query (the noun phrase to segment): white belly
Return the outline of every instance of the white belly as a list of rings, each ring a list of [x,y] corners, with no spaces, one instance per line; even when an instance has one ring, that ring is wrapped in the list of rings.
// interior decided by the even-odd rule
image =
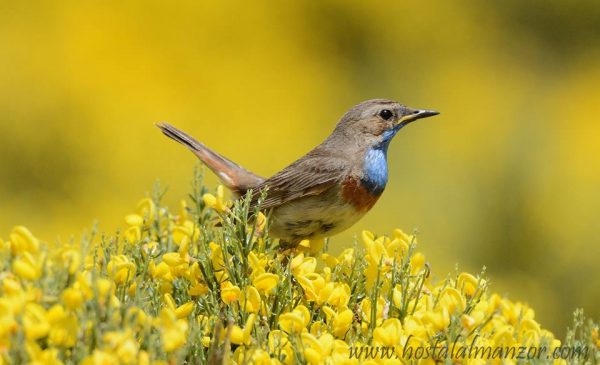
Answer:
[[[359,220],[364,214],[364,212],[360,212],[353,206],[340,199],[321,196],[308,196],[288,203],[274,209],[272,213],[271,226],[270,231],[274,237],[277,237],[291,243],[297,242],[303,239],[314,239],[332,235],[343,231],[351,226]]]

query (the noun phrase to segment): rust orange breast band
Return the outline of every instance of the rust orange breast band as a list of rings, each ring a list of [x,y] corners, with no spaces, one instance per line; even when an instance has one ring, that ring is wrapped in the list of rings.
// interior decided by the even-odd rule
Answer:
[[[371,193],[366,189],[358,178],[348,177],[342,184],[342,189],[341,194],[343,199],[354,206],[358,211],[362,212],[366,212],[372,208],[377,201],[381,194],[375,195]]]

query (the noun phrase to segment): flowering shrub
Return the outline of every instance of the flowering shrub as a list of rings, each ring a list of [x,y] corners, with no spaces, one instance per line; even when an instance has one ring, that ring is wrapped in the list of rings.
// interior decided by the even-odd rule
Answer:
[[[221,187],[215,197],[196,183],[189,207],[185,200],[176,214],[159,205],[159,194],[142,200],[133,214],[125,216],[126,230],[113,236],[90,234],[77,243],[42,244],[26,227],[16,227],[0,245],[0,363],[66,364],[71,363],[97,364],[230,363],[282,364],[307,363],[312,364],[405,363],[419,356],[419,348],[453,346],[453,353],[429,353],[419,361],[426,364],[442,361],[482,364],[491,361],[465,357],[470,345],[491,347],[546,346],[550,352],[562,343],[536,322],[533,310],[523,303],[513,302],[489,291],[484,277],[463,272],[434,282],[423,254],[416,250],[416,238],[397,229],[388,237],[363,231],[360,242],[336,255],[328,254],[323,242],[303,242],[296,250],[282,252],[268,233],[268,221],[262,214],[250,221],[247,203],[231,205],[224,200]],[[564,344],[587,346],[593,358],[599,344],[597,325],[578,319]],[[530,362],[546,363],[544,358]]]

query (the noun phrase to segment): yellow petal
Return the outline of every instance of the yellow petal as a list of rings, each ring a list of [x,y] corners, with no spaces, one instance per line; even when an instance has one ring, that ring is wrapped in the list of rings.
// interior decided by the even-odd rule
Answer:
[[[13,270],[15,274],[24,279],[29,280],[37,280],[41,276],[41,272],[38,268],[33,258],[29,252],[23,252],[20,258],[15,259],[13,262]]]
[[[231,282],[228,281],[221,284],[221,297],[223,301],[227,304],[236,301],[240,298],[240,294],[241,292],[239,288],[239,287],[233,285]]]
[[[379,343],[386,346],[395,346],[400,344],[400,339],[403,332],[402,325],[399,319],[395,318],[390,318],[385,320],[381,326],[376,328],[373,333],[373,338]]]
[[[23,318],[23,325],[27,339],[31,340],[35,340],[46,336],[50,329],[50,325],[46,318],[46,311],[41,305],[34,303],[28,303],[25,307]]]
[[[165,263],[171,267],[174,267],[180,265],[185,262],[181,257],[181,255],[177,252],[171,252],[163,254],[162,258]]]
[[[190,301],[176,308],[175,311],[176,316],[180,319],[188,317],[190,315],[194,308],[194,303]]]
[[[458,289],[462,291],[465,295],[472,296],[474,295],[479,285],[479,280],[469,273],[464,272],[458,275],[457,284]],[[481,286],[485,284],[482,279]]]
[[[130,214],[126,216],[125,217],[125,222],[130,226],[142,226],[144,222],[144,221],[143,217],[137,214]]]
[[[79,290],[72,288],[68,288],[63,291],[62,296],[63,301],[66,307],[70,309],[76,309],[80,307],[83,302],[84,298],[83,293]]]
[[[16,226],[12,231],[9,236],[10,246],[13,254],[17,254],[21,253],[25,251],[32,253],[37,253],[39,249],[39,241],[26,227],[22,226]]]
[[[279,327],[284,331],[288,333],[299,333],[304,327],[304,318],[302,314],[295,311],[284,313],[279,316]]]
[[[245,306],[245,310],[250,313],[256,313],[260,310],[261,300],[260,295],[257,289],[253,286],[249,286],[241,293],[240,300],[240,305]]]
[[[145,218],[149,221],[147,222],[152,222],[154,219],[155,214],[156,210],[156,207],[152,199],[148,198],[144,198],[138,203],[137,208],[137,212],[141,217]]]
[[[333,320],[333,334],[339,338],[343,338],[348,330],[349,330],[353,320],[354,316],[350,309],[344,309],[341,313],[337,314]]]
[[[264,273],[257,276],[253,281],[254,286],[259,290],[263,292],[268,295],[272,290],[276,287],[279,280],[279,276],[275,274],[269,273]]]
[[[235,325],[231,327],[230,339],[231,343],[238,345],[240,345],[244,344],[244,332],[239,326]]]

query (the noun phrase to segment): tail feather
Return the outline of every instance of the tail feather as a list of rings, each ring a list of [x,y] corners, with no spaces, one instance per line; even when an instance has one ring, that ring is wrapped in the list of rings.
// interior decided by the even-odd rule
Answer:
[[[256,175],[223,156],[210,149],[186,133],[165,122],[156,124],[166,136],[182,144],[192,151],[203,163],[213,171],[230,190],[239,195],[243,195],[247,190],[256,186],[263,182],[263,178]]]

